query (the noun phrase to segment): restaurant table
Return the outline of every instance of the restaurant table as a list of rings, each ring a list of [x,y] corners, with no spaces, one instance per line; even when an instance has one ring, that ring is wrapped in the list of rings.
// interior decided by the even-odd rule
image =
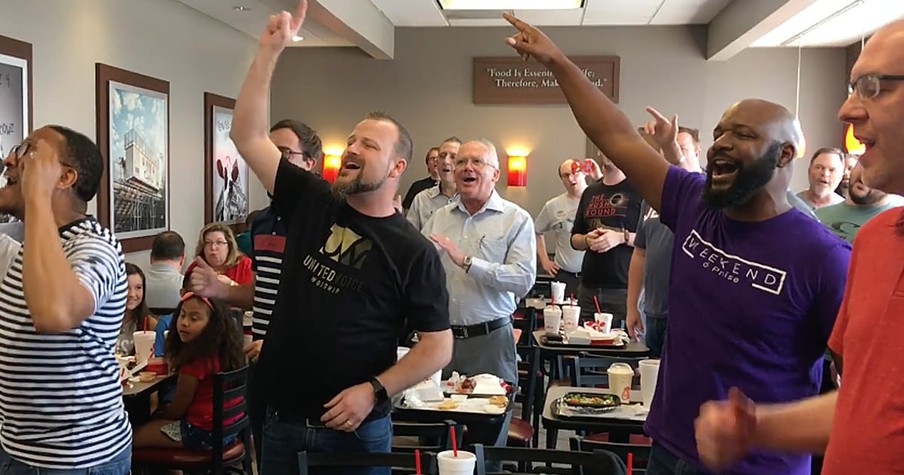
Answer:
[[[646,412],[634,404],[640,403],[641,395],[639,390],[631,389],[631,401],[632,405],[627,408],[621,407],[615,411],[591,418],[585,416],[581,418],[565,418],[556,416],[553,412],[553,404],[567,393],[572,392],[603,394],[612,394],[608,388],[595,388],[564,386],[554,386],[548,389],[541,418],[543,426],[546,430],[546,448],[551,449],[556,447],[559,430],[587,431],[591,433],[608,432],[610,442],[617,443],[629,443],[630,434],[643,434],[643,425],[646,419]]]
[[[124,404],[130,420],[134,428],[150,420],[151,416],[150,411],[150,401],[151,395],[159,389],[162,384],[168,381],[175,380],[176,372],[168,375],[158,375],[153,381],[147,382],[138,382],[129,384],[125,383],[122,386]]]

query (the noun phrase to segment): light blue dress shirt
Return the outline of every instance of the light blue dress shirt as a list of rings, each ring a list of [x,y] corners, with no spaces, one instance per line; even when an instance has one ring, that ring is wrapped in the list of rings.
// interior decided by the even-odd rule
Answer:
[[[433,214],[439,209],[453,202],[458,195],[456,194],[451,197],[442,194],[440,190],[440,184],[422,191],[415,196],[409,209],[406,218],[416,229],[421,230]]]
[[[472,257],[472,263],[468,272],[453,263],[446,252],[440,251],[445,269],[450,300],[450,324],[459,326],[472,325],[512,315],[516,307],[516,300],[526,295],[535,284],[536,274],[536,244],[533,220],[527,212],[515,204],[502,199],[495,190],[481,209],[472,216],[458,199],[435,212],[421,231],[426,236],[435,233],[446,236],[467,255]]]

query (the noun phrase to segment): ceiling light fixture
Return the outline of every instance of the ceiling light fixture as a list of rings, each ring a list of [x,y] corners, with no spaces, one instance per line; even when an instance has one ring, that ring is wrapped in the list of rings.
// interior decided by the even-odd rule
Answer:
[[[302,36],[296,35],[292,37],[292,41],[295,42],[299,42],[304,40],[304,37]]]
[[[584,0],[439,0],[440,6],[445,10],[556,10],[579,9],[583,7]]]
[[[251,8],[247,6],[235,6],[233,7],[236,12],[246,12],[251,10]]]

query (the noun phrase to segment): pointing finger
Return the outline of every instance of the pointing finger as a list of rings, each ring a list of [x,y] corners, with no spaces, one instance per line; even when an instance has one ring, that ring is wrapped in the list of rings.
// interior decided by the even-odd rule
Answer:
[[[524,22],[508,12],[504,12],[503,15],[504,19],[508,21],[509,23],[520,31],[524,32],[530,29],[530,25]]]
[[[306,16],[306,12],[308,5],[308,0],[300,0],[294,15],[293,16],[290,23],[290,28],[292,33],[296,33],[300,28]]]
[[[652,107],[649,106],[644,109],[651,115],[658,121],[667,122],[669,120],[658,111]]]

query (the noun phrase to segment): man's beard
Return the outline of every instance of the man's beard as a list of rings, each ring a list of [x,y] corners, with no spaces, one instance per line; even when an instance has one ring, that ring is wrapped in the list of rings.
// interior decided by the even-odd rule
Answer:
[[[741,162],[737,162],[738,169],[734,181],[726,191],[712,191],[712,159],[708,162],[706,182],[703,193],[704,202],[711,206],[719,208],[726,208],[744,205],[773,178],[781,152],[781,142],[775,141],[767,149],[753,164],[746,166]]]
[[[347,196],[379,190],[386,181],[388,177],[383,177],[380,181],[368,183],[363,181],[363,175],[364,167],[359,170],[358,176],[349,182],[342,182],[338,179],[332,184],[331,188],[332,194],[340,199],[345,199]]]
[[[863,206],[870,205],[874,204],[882,199],[881,194],[872,189],[865,195],[859,195],[854,192],[852,187],[848,191],[849,196],[852,202],[857,205]]]

